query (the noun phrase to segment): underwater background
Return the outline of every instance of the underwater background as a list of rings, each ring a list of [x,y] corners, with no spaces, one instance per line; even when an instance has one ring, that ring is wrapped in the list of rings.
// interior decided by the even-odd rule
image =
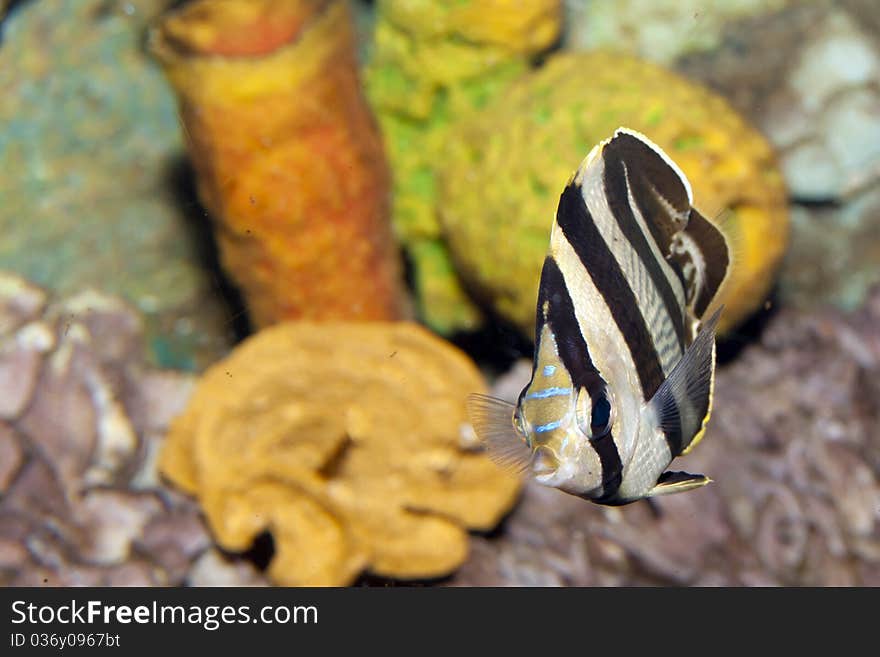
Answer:
[[[7,585],[880,585],[880,17],[875,0],[757,0],[650,2],[643,0],[191,0],[0,0],[0,583]],[[463,400],[473,391],[513,400],[530,378],[537,282],[559,193],[584,156],[621,125],[643,132],[670,154],[691,180],[695,206],[727,231],[737,257],[725,292],[714,403],[706,438],[686,459],[715,482],[697,491],[617,508],[602,507],[506,474],[484,456],[467,422]]]

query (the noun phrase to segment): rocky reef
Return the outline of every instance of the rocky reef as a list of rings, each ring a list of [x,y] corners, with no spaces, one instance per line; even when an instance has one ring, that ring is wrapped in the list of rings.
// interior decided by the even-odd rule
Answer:
[[[467,359],[414,325],[398,324],[369,339],[370,326],[287,324],[262,332],[208,372],[192,398],[193,377],[152,369],[140,356],[141,321],[121,300],[90,292],[51,302],[45,291],[9,274],[0,277],[0,391],[0,582],[19,585],[260,584],[267,580],[244,559],[231,559],[213,547],[212,531],[224,546],[245,551],[265,528],[275,537],[275,555],[269,572],[276,583],[349,582],[363,568],[398,578],[435,576],[461,568],[445,582],[454,585],[880,585],[880,387],[880,288],[859,312],[781,310],[771,317],[761,337],[718,371],[714,412],[706,439],[687,458],[687,469],[708,473],[715,483],[702,490],[614,509],[600,506],[530,483],[498,532],[468,539],[461,526],[489,530],[514,503],[518,486],[471,449],[457,391],[483,385]],[[351,381],[344,399],[335,399],[329,381],[314,387],[288,373],[313,370],[305,361],[321,359],[327,343],[360,345],[373,365],[357,372],[384,371],[384,385],[368,378]],[[496,383],[494,394],[513,399],[530,374],[530,364],[524,361]],[[212,528],[204,526],[195,501],[161,484],[158,460],[177,483],[197,491]],[[328,376],[350,370],[351,354],[342,353]],[[288,556],[295,550],[316,556],[313,562]]]
[[[880,56],[880,24],[875,3],[868,0],[789,2],[783,8],[728,23],[716,50],[683,57],[675,67],[722,93],[767,136],[778,152],[792,201],[793,243],[781,276],[781,300],[806,308],[821,302],[851,310],[861,306],[871,286],[880,282],[876,236],[880,228]]]
[[[680,463],[690,471],[707,473],[715,482],[698,491],[617,508],[600,507],[531,483],[498,538],[475,539],[472,557],[450,582],[455,585],[880,585],[880,332],[880,288],[876,288],[864,308],[849,316],[833,310],[808,312],[784,308],[771,318],[761,338],[717,372],[714,408],[706,438]],[[513,370],[496,388],[498,395],[515,396],[531,370],[526,364]]]
[[[686,57],[677,63],[678,69],[720,91],[761,128],[778,149],[791,196],[798,201],[819,201],[845,198],[880,180],[880,119],[877,111],[880,95],[876,82],[880,74],[880,27],[870,14],[876,15],[876,6],[869,2],[819,2],[793,3],[781,10],[729,23],[716,50]]]
[[[351,583],[361,571],[402,579],[446,576],[464,561],[468,552],[468,529],[491,530],[514,502],[520,483],[490,462],[466,431],[464,392],[483,390],[483,379],[466,355],[414,323],[333,323],[285,322],[256,333],[205,373],[184,413],[175,421],[161,456],[161,469],[175,484],[198,498],[217,542],[226,550],[245,552],[263,532],[271,533],[275,550],[267,572],[277,584],[290,585],[342,585]]]
[[[143,361],[143,321],[137,313],[119,299],[88,290],[53,302],[44,290],[12,274],[0,275],[0,494],[0,585],[163,585],[260,582],[260,576],[247,563],[231,563],[215,551],[196,503],[160,484],[155,460],[169,420],[182,409],[194,383],[189,375],[153,369]]]
[[[614,2],[594,2],[579,0],[567,0],[566,5],[566,46],[575,50],[610,48],[626,54],[634,54],[669,66],[679,58],[695,52],[711,52],[719,47],[725,28],[734,21],[763,16],[786,5],[792,0],[679,0],[675,2],[658,2],[654,0],[618,0]]]

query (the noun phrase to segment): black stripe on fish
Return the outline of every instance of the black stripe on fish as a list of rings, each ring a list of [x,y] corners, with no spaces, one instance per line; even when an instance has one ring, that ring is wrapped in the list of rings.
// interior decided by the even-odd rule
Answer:
[[[702,317],[726,276],[729,264],[729,252],[726,240],[720,230],[697,211],[692,210],[685,233],[693,239],[701,254],[704,267],[698,279],[700,283],[693,301],[693,312],[696,318]]]
[[[652,185],[643,179],[644,177],[634,172],[629,165],[626,170],[630,173],[630,185],[632,194],[638,208],[645,219],[652,237],[663,255],[669,255],[673,236],[682,229],[684,224],[679,222],[670,215],[670,208],[664,205],[662,198]]]
[[[560,359],[568,372],[576,389],[584,388],[590,396],[592,405],[606,391],[607,383],[593,363],[585,338],[581,332],[569,290],[563,274],[552,256],[547,256],[543,265],[539,288],[536,325],[536,336],[539,341],[545,323],[549,324],[555,338]],[[598,454],[602,469],[603,495],[616,493],[622,480],[622,462],[611,433],[590,443]],[[540,346],[536,345],[535,354],[539,352]]]
[[[723,233],[694,209],[689,184],[682,171],[656,146],[642,136],[620,129],[604,148],[603,157],[607,169],[609,161],[616,160],[625,164],[629,190],[653,240],[685,291],[685,304],[694,318],[701,318],[722,283],[729,268],[729,250]]]
[[[680,263],[669,259],[673,237],[685,228],[692,208],[685,177],[656,150],[631,134],[619,131],[606,147],[626,166],[629,190],[655,244],[678,278],[678,282],[685,290],[686,284]]]
[[[603,474],[603,486],[602,495],[593,500],[598,503],[606,503],[615,498],[622,482],[623,476],[623,469],[617,445],[612,432],[599,439],[591,441],[591,445],[598,454]]]
[[[576,389],[586,388],[592,399],[594,391],[601,390],[606,384],[593,363],[585,340],[576,317],[574,306],[564,276],[552,256],[547,256],[543,265],[539,288],[536,327],[536,338],[539,339],[545,322],[549,324],[556,340],[560,358],[569,374]],[[535,354],[539,352],[539,346],[536,346]]]
[[[668,218],[657,227],[670,236],[684,228],[692,202],[682,172],[656,149],[651,146],[644,137],[640,137],[620,128],[604,148],[603,153],[606,163],[609,155],[625,164],[630,172],[638,172],[637,186],[643,190],[651,190],[668,204],[670,210],[679,215],[677,220],[671,216],[668,210],[657,216]]]
[[[666,315],[670,320],[678,344],[683,349],[685,342],[684,310],[672,287],[670,280],[662,269],[648,242],[648,238],[640,227],[630,204],[629,191],[634,183],[638,185],[640,176],[636,175],[628,181],[629,172],[637,169],[625,166],[613,147],[619,138],[630,135],[621,135],[610,142],[603,151],[604,165],[604,188],[609,208],[621,232],[637,254],[638,258],[659,295]],[[655,217],[643,214],[646,223],[650,226],[654,221]],[[655,331],[651,331],[656,346],[658,342]],[[641,166],[640,162],[633,166]]]
[[[664,375],[654,342],[637,300],[613,254],[603,239],[588,210],[581,189],[576,183],[571,183],[562,193],[557,213],[557,223],[565,238],[572,247],[606,304],[627,345],[636,368],[645,402],[651,398],[664,380]]]

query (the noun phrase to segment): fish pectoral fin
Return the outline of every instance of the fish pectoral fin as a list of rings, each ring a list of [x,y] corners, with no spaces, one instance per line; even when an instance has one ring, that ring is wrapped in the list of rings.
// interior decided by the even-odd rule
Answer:
[[[655,413],[658,426],[678,446],[672,452],[673,457],[686,453],[702,438],[711,410],[714,380],[715,358],[715,330],[721,311],[720,307],[708,321],[704,323],[697,337],[685,352],[649,403]]]
[[[713,481],[708,477],[701,474],[693,474],[685,472],[675,472],[667,471],[662,474],[658,480],[657,484],[649,491],[646,497],[653,497],[683,492],[704,486]]]
[[[474,393],[467,396],[467,410],[469,419],[477,437],[491,459],[502,468],[514,474],[520,474],[528,468],[531,460],[531,450],[525,443],[524,439],[514,427],[513,420],[515,405],[504,400],[481,394]]]

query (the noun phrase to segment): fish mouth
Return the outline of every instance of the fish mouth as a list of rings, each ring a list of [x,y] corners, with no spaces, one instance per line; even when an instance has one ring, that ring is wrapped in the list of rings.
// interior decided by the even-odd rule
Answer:
[[[551,449],[545,446],[541,446],[536,449],[532,457],[531,468],[534,479],[539,484],[577,494],[582,493],[581,488],[578,484],[578,470],[575,462],[568,460],[563,460]]]
[[[560,463],[558,458],[550,448],[542,446],[536,449],[532,457],[531,465],[532,473],[539,482],[544,483],[552,479],[558,470]]]

